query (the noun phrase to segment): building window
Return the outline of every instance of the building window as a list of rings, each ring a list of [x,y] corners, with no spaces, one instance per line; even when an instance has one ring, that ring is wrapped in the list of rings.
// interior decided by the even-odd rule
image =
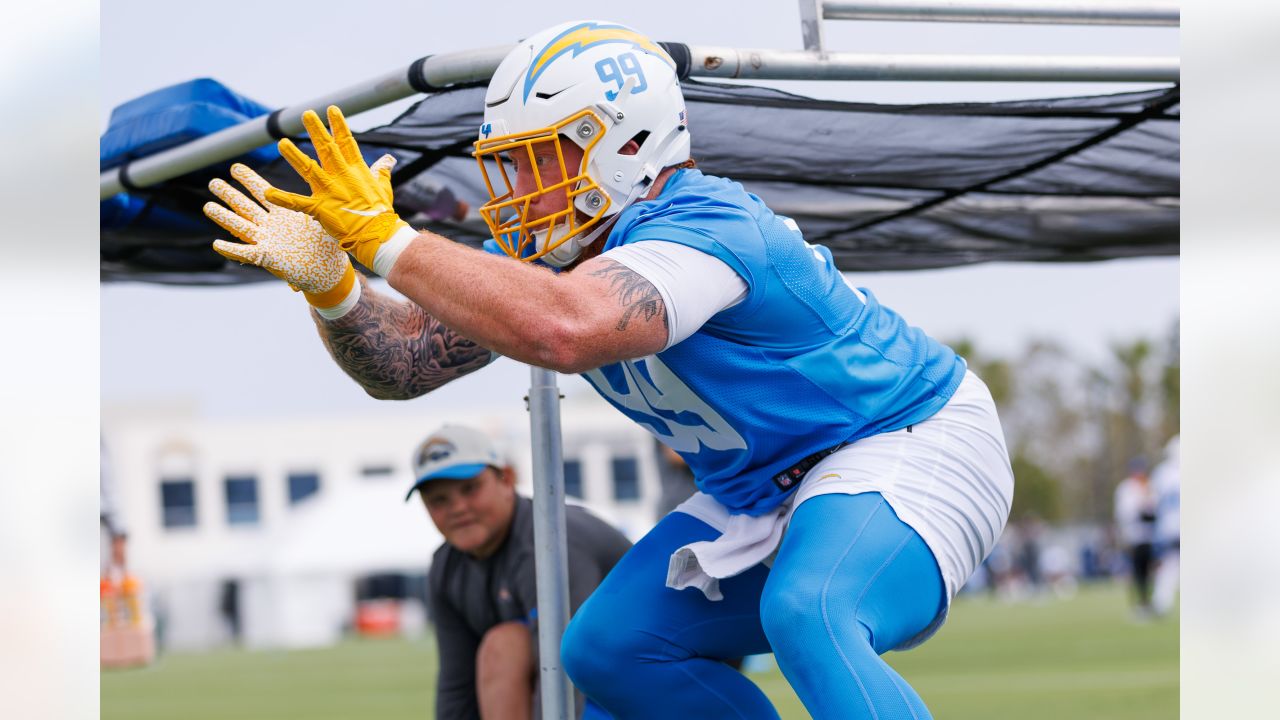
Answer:
[[[391,465],[381,464],[370,464],[362,467],[360,472],[362,477],[370,479],[382,479],[391,477],[394,473],[394,469]]]
[[[162,523],[164,528],[173,528],[192,527],[196,526],[195,486],[194,481],[188,478],[163,479],[160,484],[162,509]]]
[[[580,499],[584,499],[583,487],[582,470],[581,461],[576,460],[566,460],[564,464],[564,491],[566,496]]]
[[[294,472],[288,474],[287,479],[289,504],[294,505],[318,493],[320,484],[320,475],[315,472]]]
[[[631,501],[640,499],[639,475],[637,462],[634,457],[616,457],[611,460],[614,489],[614,499],[620,501]]]
[[[228,476],[224,482],[227,511],[227,522],[231,525],[256,525],[259,521],[258,488],[257,478],[253,476]]]

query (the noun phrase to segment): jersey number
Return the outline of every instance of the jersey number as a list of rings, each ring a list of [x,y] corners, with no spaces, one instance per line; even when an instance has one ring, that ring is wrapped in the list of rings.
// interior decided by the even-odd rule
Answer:
[[[599,369],[586,372],[582,375],[604,396],[640,422],[653,434],[676,451],[694,453],[705,447],[715,450],[745,449],[747,445],[741,435],[718,413],[697,395],[654,355],[644,358],[617,363],[627,387],[621,391],[615,390]]]

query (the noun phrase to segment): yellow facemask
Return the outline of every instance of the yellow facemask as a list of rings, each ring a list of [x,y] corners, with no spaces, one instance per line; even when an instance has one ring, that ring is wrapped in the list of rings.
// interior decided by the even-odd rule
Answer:
[[[592,109],[585,109],[551,126],[528,132],[510,134],[476,141],[473,155],[478,161],[490,198],[478,211],[487,224],[495,240],[508,255],[524,261],[537,260],[598,225],[610,207],[610,197],[586,172],[595,146],[603,135],[604,124]],[[581,162],[570,175],[560,135],[575,136],[586,142]],[[522,168],[530,168],[532,180],[530,191],[518,195],[517,172]],[[539,217],[533,217],[533,203],[548,195]],[[587,209],[578,207],[579,198]],[[555,209],[547,212],[546,204]],[[541,156],[543,167],[537,164]]]

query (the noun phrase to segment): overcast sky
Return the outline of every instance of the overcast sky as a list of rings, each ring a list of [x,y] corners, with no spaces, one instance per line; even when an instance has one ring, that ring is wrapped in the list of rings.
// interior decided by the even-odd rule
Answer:
[[[509,43],[542,28],[581,16],[581,3],[560,2],[487,4],[386,0],[365,2],[349,14],[297,12],[291,4],[236,0],[196,5],[151,0],[105,3],[101,11],[101,126],[105,129],[111,108],[143,93],[197,77],[211,77],[270,107],[292,105],[397,69],[424,55]],[[227,288],[178,288],[129,283],[104,285],[102,292],[102,390],[104,403],[130,402],[147,397],[191,396],[209,415],[320,412],[359,408],[396,411],[395,405],[370,400],[336,369],[315,337],[302,298],[279,283]],[[932,271],[854,274],[850,277],[914,323],[942,340],[968,336],[989,353],[1012,354],[1032,338],[1056,339],[1090,360],[1102,357],[1110,343],[1139,336],[1164,337],[1178,318],[1178,259],[1160,258],[1085,264],[1000,264]],[[923,53],[1178,55],[1178,30],[1160,28],[1016,27],[946,24],[826,22],[827,47],[851,52]],[[685,14],[689,1],[651,0],[598,11],[661,40],[741,47],[800,49],[797,2],[698,2],[697,14]],[[808,95],[878,102],[989,100],[1117,92],[1140,86],[1006,83],[809,83],[779,84]],[[505,360],[499,365],[398,410],[442,409],[476,403],[518,406],[527,385],[527,369]],[[357,130],[388,121],[413,99],[352,118]],[[585,385],[573,377],[563,382],[570,392],[581,392]]]

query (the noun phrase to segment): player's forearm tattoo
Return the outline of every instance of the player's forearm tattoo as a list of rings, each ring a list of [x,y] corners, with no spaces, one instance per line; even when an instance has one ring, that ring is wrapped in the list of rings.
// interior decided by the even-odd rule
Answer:
[[[615,328],[620,331],[625,330],[633,317],[637,315],[646,322],[660,316],[665,327],[669,324],[664,302],[655,286],[646,279],[620,263],[609,260],[608,264],[591,272],[592,276],[606,279],[610,283],[611,294],[617,296],[624,311]]]
[[[415,304],[395,301],[375,294],[366,287],[356,307],[338,320],[327,321],[312,313],[324,344],[339,366],[372,396],[379,399],[408,399],[419,396],[488,364],[491,358],[489,350],[450,330]]]

